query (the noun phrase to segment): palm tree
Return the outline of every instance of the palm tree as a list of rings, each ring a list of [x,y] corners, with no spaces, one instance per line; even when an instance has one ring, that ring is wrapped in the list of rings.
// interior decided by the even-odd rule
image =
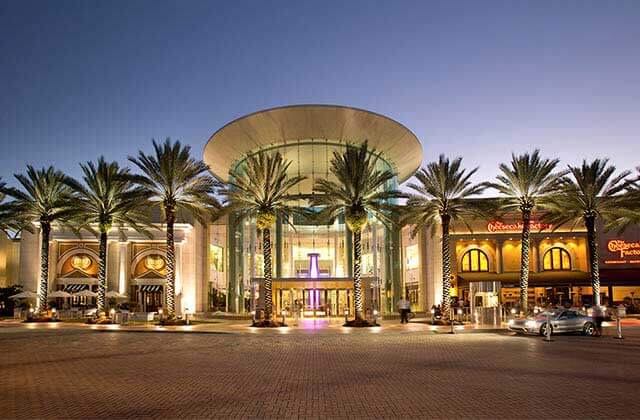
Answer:
[[[262,246],[263,250],[265,319],[259,326],[274,326],[278,324],[271,321],[272,311],[272,265],[270,228],[276,221],[278,217],[289,222],[291,217],[297,214],[304,215],[309,214],[306,210],[289,205],[291,189],[307,177],[301,176],[289,176],[287,172],[292,161],[285,160],[279,152],[272,154],[262,152],[247,157],[241,170],[229,172],[229,181],[218,191],[225,199],[225,207],[221,213],[234,213],[241,217],[255,217],[257,229],[262,232]]]
[[[528,299],[529,260],[530,238],[530,225],[532,213],[543,210],[546,202],[557,190],[559,181],[566,172],[554,172],[559,162],[559,159],[542,159],[538,149],[531,154],[527,153],[520,155],[512,154],[512,159],[509,165],[504,163],[499,166],[501,174],[496,177],[497,181],[486,183],[487,186],[495,189],[504,196],[497,200],[499,207],[506,212],[515,211],[520,212],[523,226],[521,237],[520,295],[520,311],[526,314]]]
[[[429,164],[414,175],[419,183],[412,183],[407,186],[418,194],[410,194],[406,204],[405,215],[402,222],[414,225],[411,234],[415,235],[420,228],[427,226],[434,232],[437,226],[441,226],[442,242],[442,272],[443,296],[442,305],[444,316],[449,317],[450,301],[451,273],[450,238],[450,229],[453,222],[462,222],[471,230],[467,222],[468,218],[479,217],[485,215],[487,211],[482,201],[469,200],[469,197],[482,193],[487,187],[483,184],[473,184],[470,179],[478,171],[477,167],[469,171],[462,168],[462,158],[458,157],[451,161],[441,154],[438,161]]]
[[[101,156],[96,163],[90,162],[80,165],[83,172],[84,185],[74,180],[70,180],[69,184],[77,194],[74,205],[79,212],[78,216],[81,227],[85,228],[91,231],[99,238],[98,286],[97,314],[102,313],[105,309],[106,277],[107,245],[108,233],[113,225],[119,225],[126,224],[139,231],[146,232],[143,225],[148,225],[148,212],[143,211],[143,206],[148,202],[149,194],[148,190],[133,183],[139,178],[129,172],[129,168],[120,168],[117,162],[108,163]],[[92,228],[97,225],[97,232]]]
[[[343,213],[347,226],[353,234],[353,266],[355,309],[355,321],[352,325],[366,325],[363,315],[364,307],[361,279],[361,232],[368,222],[368,212],[372,214],[387,226],[393,225],[393,212],[398,209],[391,203],[394,199],[405,197],[400,191],[386,188],[396,175],[390,170],[382,170],[377,168],[379,157],[375,150],[369,148],[366,142],[360,146],[348,145],[343,153],[334,151],[330,166],[330,171],[337,180],[323,179],[317,180],[314,186],[315,193],[311,201],[312,206],[322,207],[318,217],[324,220],[333,221]]]
[[[615,198],[619,203],[619,207],[615,215],[606,222],[605,229],[607,230],[615,228],[621,233],[626,229],[632,226],[640,224],[640,166],[635,169],[639,173],[635,178],[627,181],[624,196]]]
[[[23,230],[32,231],[31,224],[26,222],[23,218],[21,214],[16,211],[15,204],[14,202],[5,202],[6,195],[5,192],[8,188],[5,182],[4,183],[0,177],[0,231],[4,232],[8,238]]]
[[[167,265],[166,284],[167,314],[169,319],[175,318],[175,259],[174,226],[178,212],[183,212],[193,217],[203,224],[208,223],[213,210],[219,207],[219,203],[212,195],[215,191],[216,182],[209,173],[209,168],[204,162],[190,156],[190,146],[184,146],[178,141],[172,142],[168,137],[163,144],[158,144],[153,140],[154,153],[148,155],[140,150],[137,157],[129,157],[129,161],[136,165],[144,174],[137,182],[149,191],[150,200],[161,208],[166,226],[166,253]]]
[[[36,170],[31,166],[27,166],[27,173],[15,175],[23,190],[7,187],[3,188],[6,195],[11,196],[14,200],[11,204],[12,212],[30,223],[39,222],[41,233],[41,258],[40,281],[38,291],[38,312],[40,313],[46,310],[47,304],[49,265],[49,248],[51,227],[54,222],[66,225],[68,221],[72,219],[77,212],[71,203],[74,197],[73,190],[68,186],[69,178],[63,173],[51,167]]]
[[[584,160],[581,166],[569,166],[569,175],[562,178],[560,194],[548,206],[548,212],[545,217],[545,221],[557,227],[566,224],[576,225],[583,223],[587,230],[587,237],[590,266],[590,274],[595,305],[600,305],[599,254],[598,256],[597,223],[599,218],[606,223],[622,223],[619,218],[625,216],[629,197],[621,194],[631,185],[624,179],[630,175],[630,171],[624,171],[615,176],[616,167],[609,164],[608,159],[596,159],[590,163]]]

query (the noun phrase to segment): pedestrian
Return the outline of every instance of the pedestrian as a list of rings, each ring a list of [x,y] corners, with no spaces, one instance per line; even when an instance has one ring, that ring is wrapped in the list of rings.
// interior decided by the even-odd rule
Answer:
[[[293,306],[294,318],[294,326],[297,326],[299,321],[300,315],[300,310],[299,303],[297,299],[295,299],[294,302]]]
[[[400,312],[401,321],[401,325],[403,323],[407,323],[409,322],[408,317],[409,312],[410,314],[410,302],[407,298],[403,297],[399,300],[398,304],[398,308]]]
[[[592,316],[594,324],[596,329],[596,334],[594,335],[601,337],[603,333],[602,326],[604,319],[604,313],[603,308],[599,305],[595,305],[592,309]]]

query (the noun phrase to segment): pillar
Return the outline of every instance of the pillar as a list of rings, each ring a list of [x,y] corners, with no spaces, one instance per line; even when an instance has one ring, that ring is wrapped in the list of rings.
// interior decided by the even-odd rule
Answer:
[[[496,250],[496,273],[498,274],[502,274],[504,270],[503,269],[503,259],[502,250],[504,241],[500,240],[496,240],[495,242]]]
[[[128,280],[129,276],[129,243],[125,241],[126,242],[119,242],[118,265],[119,266],[118,273],[118,292],[122,294],[127,294],[129,284]]]
[[[533,269],[529,271],[533,271],[537,273],[541,271],[540,259],[539,250],[539,241],[537,240],[531,240],[531,247],[533,250],[533,258],[534,262]]]

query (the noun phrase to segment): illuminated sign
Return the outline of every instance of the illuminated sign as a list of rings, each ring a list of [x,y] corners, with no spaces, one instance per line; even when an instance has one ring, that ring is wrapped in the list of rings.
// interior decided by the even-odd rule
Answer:
[[[419,267],[419,252],[418,245],[417,244],[413,245],[405,247],[406,259],[406,269],[414,269]]]
[[[607,250],[618,255],[620,260],[623,260],[627,258],[631,258],[636,260],[625,261],[621,261],[623,263],[627,262],[630,263],[640,263],[640,241],[636,242],[628,242],[624,240],[616,239],[607,241]],[[614,261],[606,260],[604,264],[611,264],[620,263],[620,261]]]
[[[523,222],[508,223],[504,223],[500,221],[490,221],[487,225],[487,230],[492,233],[509,232],[521,232],[523,228]],[[532,220],[530,223],[530,230],[537,231],[548,230],[552,228],[552,225],[538,221]]]

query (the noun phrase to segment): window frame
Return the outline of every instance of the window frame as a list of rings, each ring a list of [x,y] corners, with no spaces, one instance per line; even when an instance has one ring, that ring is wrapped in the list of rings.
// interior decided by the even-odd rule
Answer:
[[[460,263],[460,272],[469,273],[481,273],[490,272],[490,267],[489,258],[486,252],[480,248],[471,248],[466,251],[462,256]],[[474,251],[476,254],[476,261],[478,269],[473,271],[472,258]],[[464,270],[464,261],[468,256],[468,270]],[[486,261],[486,270],[482,270],[482,256]]]
[[[556,246],[551,247],[544,252],[542,260],[542,271],[572,271],[572,263],[571,254],[564,248]],[[554,264],[554,257],[553,253],[556,249],[559,253],[559,267]],[[548,256],[550,259],[550,268],[545,268],[545,261]],[[568,267],[565,267],[563,256],[566,254],[568,262]]]

